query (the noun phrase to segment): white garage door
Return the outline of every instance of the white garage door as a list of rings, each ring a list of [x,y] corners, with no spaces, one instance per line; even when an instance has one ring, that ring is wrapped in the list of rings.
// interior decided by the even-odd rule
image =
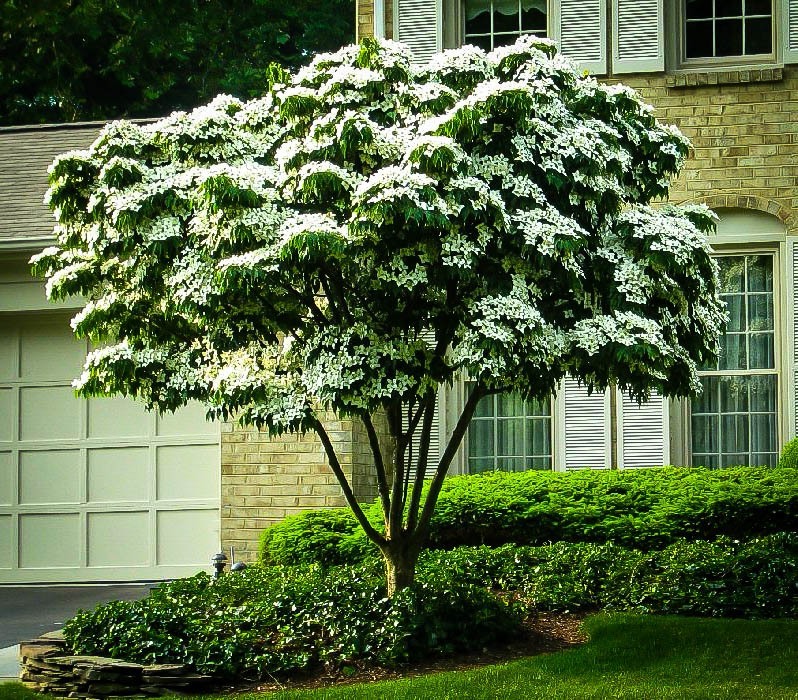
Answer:
[[[209,558],[219,550],[219,489],[220,467],[218,426],[204,420],[203,410],[193,405],[176,414],[162,416],[146,412],[140,404],[122,398],[78,400],[69,384],[80,372],[87,345],[74,339],[64,315],[13,314],[0,318],[0,582],[47,582],[160,579],[191,574],[209,567]]]

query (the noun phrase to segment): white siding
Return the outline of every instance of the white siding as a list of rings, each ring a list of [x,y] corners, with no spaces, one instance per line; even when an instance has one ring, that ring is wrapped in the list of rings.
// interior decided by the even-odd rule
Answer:
[[[669,440],[667,414],[667,402],[658,394],[653,394],[649,401],[641,404],[618,392],[618,405],[620,409],[618,416],[619,468],[629,468],[661,466],[670,462],[668,444]]]
[[[784,11],[784,24],[783,22],[785,40],[784,43],[784,63],[798,63],[798,0],[784,0],[785,4]]]
[[[609,407],[607,392],[594,392],[589,395],[586,388],[578,384],[576,380],[568,378],[564,382],[561,400],[561,418],[564,431],[564,454],[557,458],[558,465],[563,465],[567,469],[590,468],[608,468],[610,448]]]
[[[612,72],[616,74],[640,72],[655,72],[664,71],[664,35],[663,0],[613,0],[613,59]]]
[[[442,49],[442,0],[397,0],[394,4],[394,25],[396,29],[396,40],[405,44],[411,49],[414,63],[419,64],[426,64],[434,54]]]
[[[578,62],[583,68],[595,74],[603,74],[607,73],[606,52],[606,3],[602,0],[563,0],[555,10],[554,37],[558,42],[561,52]]]

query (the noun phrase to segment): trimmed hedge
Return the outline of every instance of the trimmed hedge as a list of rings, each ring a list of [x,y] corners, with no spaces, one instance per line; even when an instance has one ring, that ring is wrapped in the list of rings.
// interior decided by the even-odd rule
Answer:
[[[615,544],[561,543],[540,547],[520,547],[513,545],[498,547],[463,547],[448,551],[425,551],[419,563],[419,579],[433,578],[443,572],[453,580],[515,592],[533,609],[555,611],[592,610],[597,609],[687,615],[761,618],[798,616],[798,533],[778,533],[744,542],[721,538],[715,541],[677,542],[660,551],[646,552],[625,548]]]
[[[251,568],[212,580],[205,573],[161,585],[144,600],[112,602],[78,614],[64,625],[63,634],[75,653],[106,656],[144,664],[181,663],[216,677],[260,679],[275,673],[303,670],[322,664],[338,667],[361,660],[388,664],[488,646],[516,634],[521,620],[519,607],[504,602],[481,587],[447,578],[429,577],[387,600],[383,583],[374,568],[346,568],[323,570],[317,566],[290,568]]]
[[[711,540],[723,536],[741,540],[776,532],[798,531],[798,469],[739,467],[718,470],[666,467],[631,471],[582,471],[567,473],[532,471],[517,473],[495,472],[469,476],[455,476],[446,480],[434,515],[429,547],[445,549],[461,546],[516,544],[537,546],[557,541],[611,543],[645,550],[660,549],[678,540]],[[260,560],[267,564],[297,564],[317,562],[327,565],[355,563],[379,554],[362,533],[348,509],[309,512],[291,516],[261,533]],[[381,515],[376,502],[367,511],[374,525],[381,525]]]

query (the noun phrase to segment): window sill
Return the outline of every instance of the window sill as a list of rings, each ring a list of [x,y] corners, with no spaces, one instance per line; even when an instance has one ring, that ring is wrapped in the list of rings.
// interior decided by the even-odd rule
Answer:
[[[703,69],[675,72],[666,74],[665,81],[666,87],[673,88],[681,88],[698,87],[710,85],[723,85],[781,81],[783,77],[783,67],[778,66],[750,68],[728,69]]]

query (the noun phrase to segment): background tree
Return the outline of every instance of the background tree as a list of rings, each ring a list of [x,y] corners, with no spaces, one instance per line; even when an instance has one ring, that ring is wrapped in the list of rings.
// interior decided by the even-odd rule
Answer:
[[[265,68],[274,61],[291,67],[306,63],[314,52],[335,50],[354,40],[354,0],[293,0],[229,0],[223,3],[204,0],[68,0],[0,0],[0,35],[4,47],[0,61],[0,124],[15,124],[161,116],[179,108],[191,108],[224,91],[246,98],[264,94]]]
[[[65,154],[52,165],[49,198],[57,218],[58,244],[35,258],[52,298],[82,293],[89,301],[72,322],[76,333],[107,345],[90,354],[76,388],[84,395],[128,393],[166,411],[195,398],[206,403],[211,414],[280,432],[316,431],[351,509],[385,557],[389,593],[410,584],[444,477],[480,398],[509,390],[533,400],[550,395],[567,372],[597,390],[614,383],[640,399],[653,389],[670,396],[698,391],[696,363],[712,360],[724,315],[716,293],[717,269],[704,234],[714,222],[706,207],[652,208],[647,203],[664,195],[688,150],[687,142],[676,129],[660,125],[633,90],[586,78],[547,41],[526,37],[488,55],[473,46],[442,54],[421,72],[413,72],[404,46],[369,42],[316,58],[293,76],[274,68],[269,94],[247,104],[223,95],[204,108],[145,126],[118,121],[107,126],[90,150]],[[369,523],[351,491],[323,422],[325,409],[361,420],[369,437],[384,518],[384,532]],[[423,487],[437,389],[464,374],[472,387],[426,492]],[[384,414],[395,446],[389,453],[381,449],[374,421]],[[411,464],[408,447],[417,432],[421,447]]]

